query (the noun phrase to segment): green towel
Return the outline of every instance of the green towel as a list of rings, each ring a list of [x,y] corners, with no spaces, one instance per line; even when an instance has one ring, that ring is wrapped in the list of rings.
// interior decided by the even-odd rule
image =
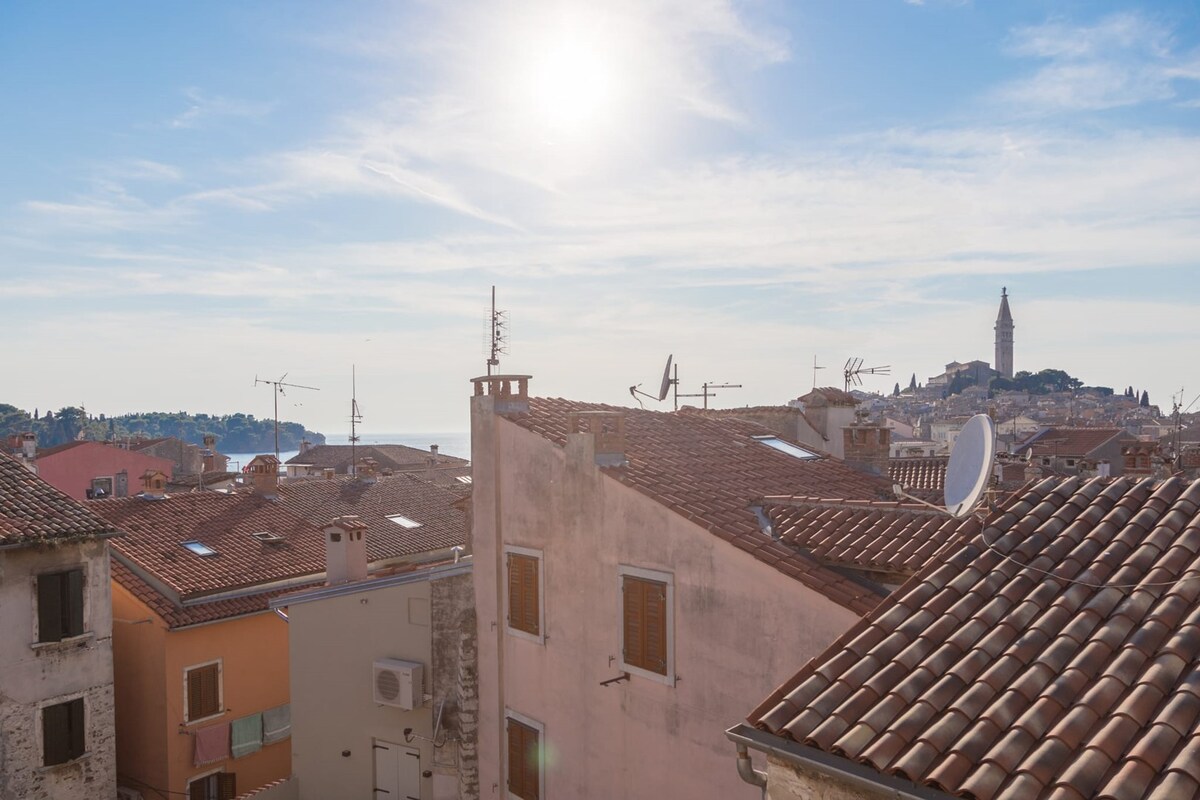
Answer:
[[[231,725],[231,750],[233,758],[238,758],[259,751],[263,744],[263,717],[261,712],[233,721]]]

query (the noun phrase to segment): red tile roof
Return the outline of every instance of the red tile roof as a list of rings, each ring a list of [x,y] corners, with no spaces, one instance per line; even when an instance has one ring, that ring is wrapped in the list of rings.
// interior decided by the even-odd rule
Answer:
[[[881,588],[834,572],[785,542],[775,541],[763,532],[752,506],[764,495],[797,495],[870,499],[890,493],[890,484],[830,458],[798,459],[755,441],[754,436],[776,436],[770,429],[744,420],[693,414],[675,414],[543,398],[529,398],[530,412],[508,416],[511,421],[564,447],[571,411],[617,411],[625,413],[627,467],[604,469],[605,474],[633,488],[730,543],[858,613],[865,613],[881,599]]]
[[[1200,482],[1116,479],[1046,480],[1014,497],[944,563],[930,563],[751,713],[749,722],[767,733],[955,795],[977,798],[1192,798],[1200,792]]]
[[[911,457],[889,459],[888,471],[890,480],[901,485],[909,493],[924,500],[941,503],[943,498],[945,478],[949,457]]]
[[[87,441],[81,440],[64,443],[50,447],[37,449],[36,454],[38,459],[49,457],[75,448],[88,443]]]
[[[942,560],[947,551],[961,543],[963,537],[978,530],[978,526],[961,526],[958,519],[915,504],[903,504],[891,501],[823,501],[799,498],[763,498],[763,510],[771,524],[774,535],[826,564],[869,571],[908,576],[935,560]]]
[[[1016,453],[1023,455],[1031,450],[1035,456],[1077,457],[1081,458],[1115,438],[1120,438],[1135,442],[1135,437],[1129,435],[1121,428],[1098,428],[1054,427],[1039,432],[1030,437],[1017,448]]]
[[[436,458],[438,466],[462,466],[470,463],[464,459],[440,453],[434,457],[430,451],[397,444],[377,444],[373,445],[358,445],[354,450],[354,457],[360,461],[365,458],[372,458],[377,462],[378,468],[409,471],[423,469],[430,458]],[[317,445],[289,459],[286,464],[304,464],[319,468],[332,468],[345,472],[351,460],[351,445]]]
[[[803,402],[810,403],[818,396],[823,397],[826,402],[831,405],[851,405],[856,406],[861,402],[854,395],[842,389],[838,389],[833,387],[816,387],[807,394],[799,398]]]
[[[354,477],[342,476],[333,479],[311,478],[281,482],[278,491],[279,504],[288,511],[321,527],[337,516],[356,515],[371,528],[367,536],[367,554],[372,562],[444,549],[466,543],[466,516],[462,509],[452,506],[462,495],[423,480],[419,473],[403,473],[392,476],[381,476],[373,483],[366,483]],[[402,515],[420,523],[420,527],[406,528],[389,519],[390,515]]]
[[[117,528],[84,506],[42,480],[19,462],[6,454],[0,453],[0,549],[114,536],[120,535]]]

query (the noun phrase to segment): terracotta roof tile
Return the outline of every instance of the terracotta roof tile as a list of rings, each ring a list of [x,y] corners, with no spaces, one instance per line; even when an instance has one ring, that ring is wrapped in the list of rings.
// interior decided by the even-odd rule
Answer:
[[[1015,451],[1018,455],[1023,455],[1032,450],[1034,456],[1075,457],[1084,457],[1101,446],[1114,439],[1134,441],[1135,438],[1119,428],[1051,427],[1035,433],[1018,446]]]
[[[1048,480],[1028,488],[987,521],[982,532],[946,555],[947,564],[930,563],[751,714],[749,721],[764,730],[951,793],[976,798],[1169,798],[1195,796],[1200,786],[1200,572],[1193,532],[1200,523],[1200,482],[1119,480]],[[834,713],[838,739],[812,735]],[[917,630],[941,630],[945,620],[954,620],[948,634],[923,638]],[[807,686],[794,704],[780,705],[792,686]],[[1104,566],[1114,549],[1122,551],[1117,571]],[[808,682],[819,671],[825,675],[820,684]],[[875,670],[862,665],[868,652]]]
[[[754,436],[776,436],[774,432],[751,421],[692,413],[665,413],[544,398],[529,398],[529,411],[505,417],[510,421],[561,446],[566,446],[571,412],[606,410],[625,414],[627,466],[604,468],[605,474],[643,494],[838,603],[861,614],[874,607],[884,593],[880,586],[833,571],[798,547],[764,533],[752,506],[762,497],[790,496],[873,499],[889,493],[890,483],[858,471],[837,460],[824,457],[799,459],[755,441]]]
[[[0,452],[0,549],[114,536],[120,535],[117,528],[84,505],[74,500],[42,480],[16,460]]]
[[[469,463],[464,459],[440,453],[434,456],[430,451],[398,444],[361,445],[354,447],[353,455],[355,459],[373,458],[380,469],[388,469],[404,471],[419,471],[425,468],[430,458],[436,458],[437,466],[463,466]],[[350,464],[352,450],[351,445],[317,445],[287,460],[287,464],[306,464],[318,469],[333,468],[344,474]]]

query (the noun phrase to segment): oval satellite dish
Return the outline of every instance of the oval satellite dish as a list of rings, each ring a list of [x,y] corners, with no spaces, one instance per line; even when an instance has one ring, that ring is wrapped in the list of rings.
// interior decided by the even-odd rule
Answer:
[[[966,516],[975,508],[987,486],[992,470],[992,464],[995,453],[995,424],[987,414],[979,414],[972,417],[963,428],[956,441],[947,466],[944,497],[946,510],[956,517]]]
[[[667,360],[658,396],[658,400],[662,401],[666,398],[669,392],[671,384],[671,376],[670,376],[673,354],[670,354]]]

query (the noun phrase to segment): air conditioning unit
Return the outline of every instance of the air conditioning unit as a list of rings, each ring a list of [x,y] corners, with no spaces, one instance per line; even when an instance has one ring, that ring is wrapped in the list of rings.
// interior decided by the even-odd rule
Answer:
[[[373,696],[376,703],[401,708],[405,710],[413,710],[423,705],[423,667],[420,663],[388,658],[375,660],[374,665]]]
[[[139,790],[127,787],[117,787],[117,800],[143,800],[143,795]]]

